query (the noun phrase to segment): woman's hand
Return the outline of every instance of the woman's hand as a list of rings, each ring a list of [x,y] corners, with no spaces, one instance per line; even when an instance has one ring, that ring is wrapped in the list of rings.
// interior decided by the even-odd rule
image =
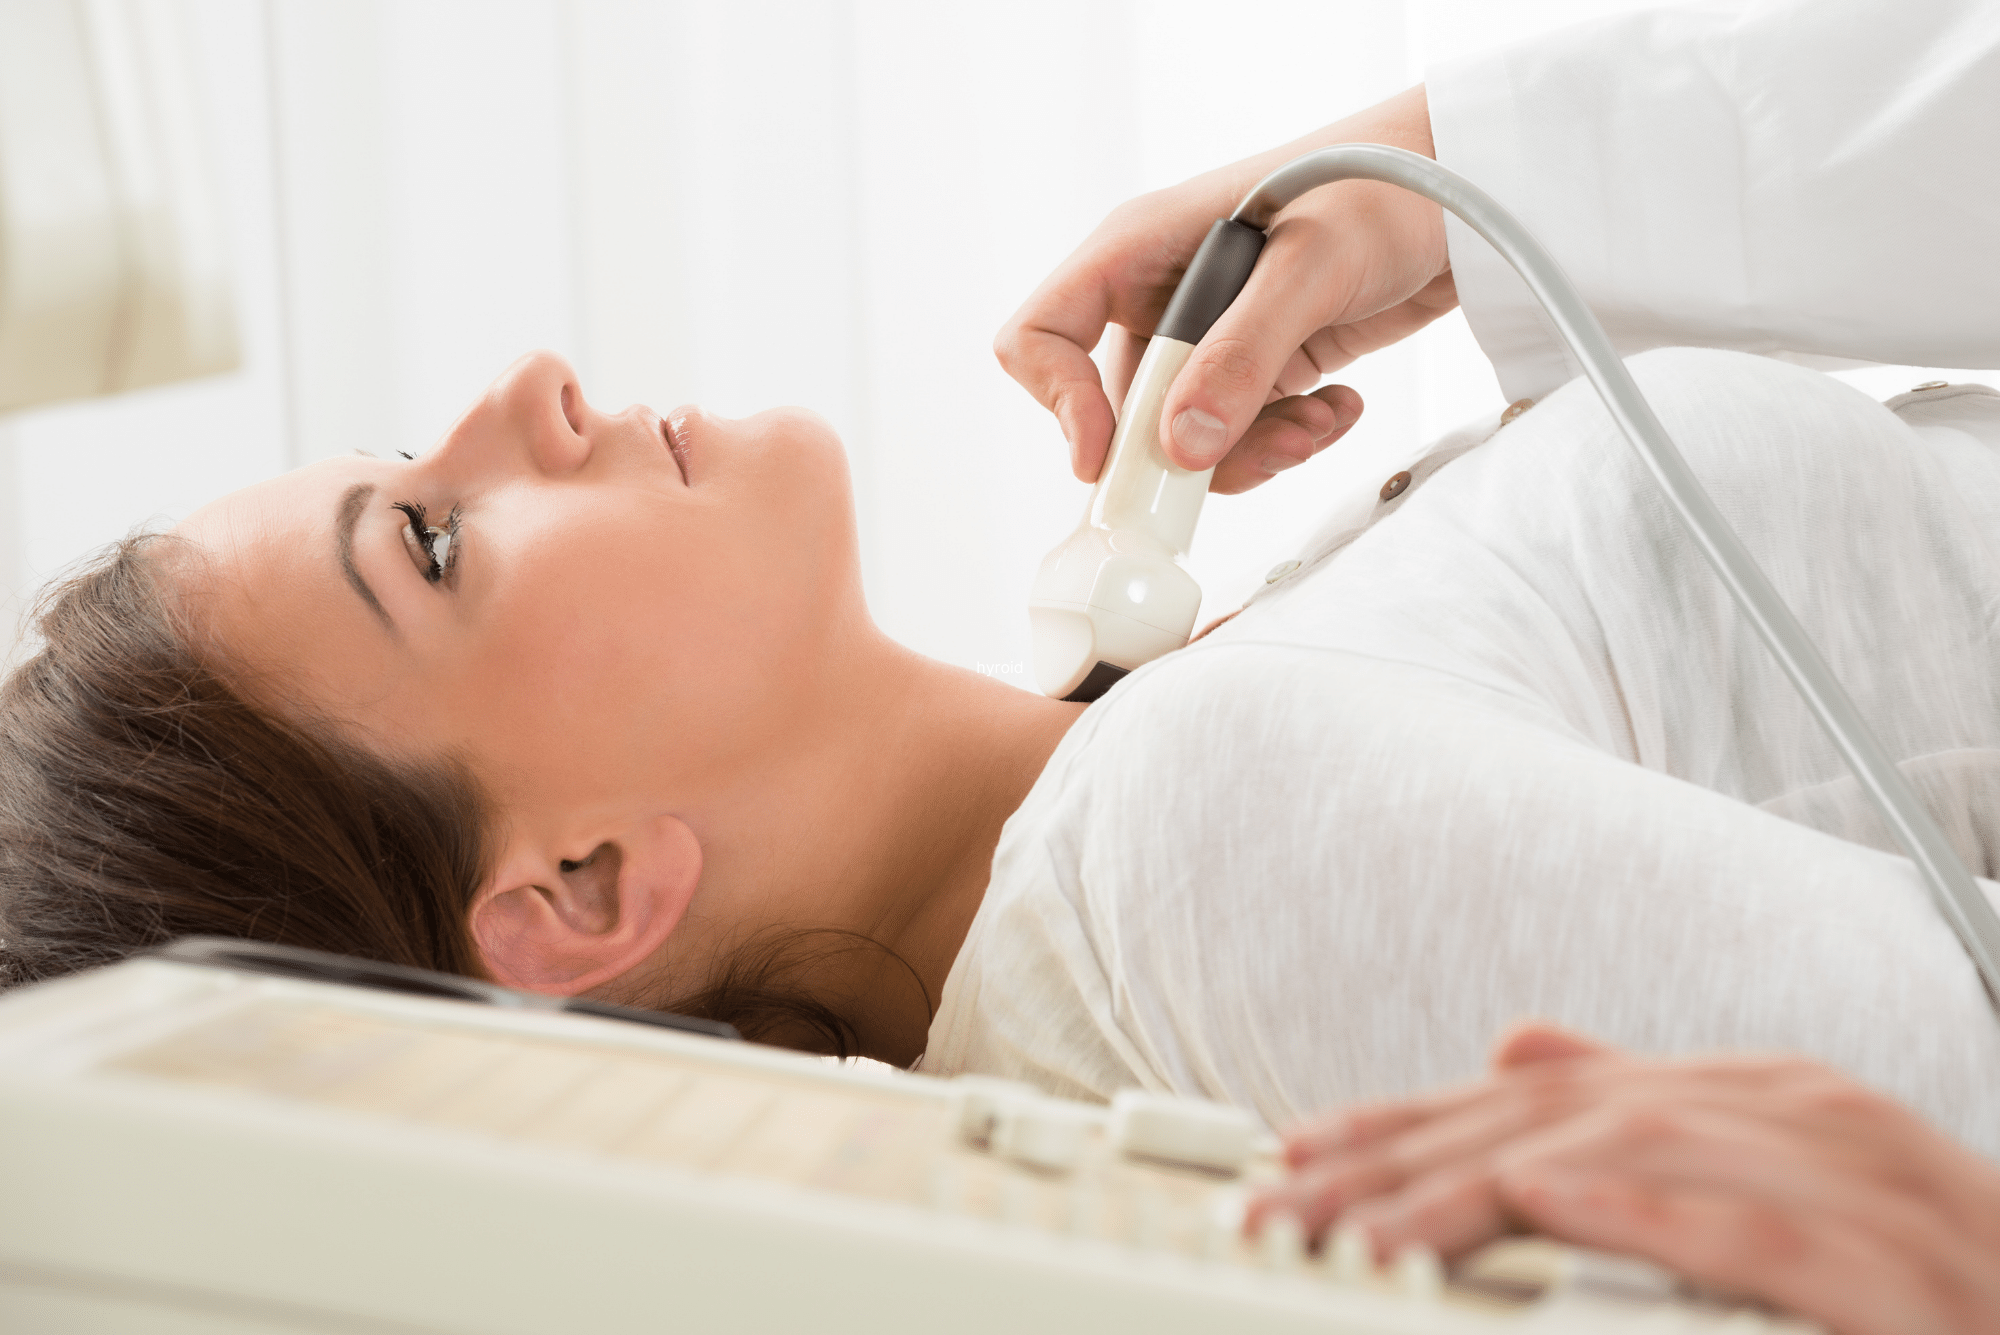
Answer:
[[[1217,466],[1211,490],[1239,493],[1306,459],[1345,432],[1361,414],[1361,398],[1344,385],[1305,392],[1363,354],[1399,340],[1456,306],[1440,206],[1408,191],[1373,181],[1344,181],[1312,191],[1279,214],[1248,286],[1202,341],[1166,396],[1161,441],[1170,458],[1190,470]],[[994,349],[1006,370],[1059,418],[1078,479],[1096,479],[1114,426],[1114,409],[1089,354],[1110,323],[1122,327],[1111,361],[1111,392],[1121,399],[1144,343],[1206,231],[1270,171],[1310,149],[1341,142],[1377,142],[1435,156],[1422,85],[1280,148],[1120,205],[1002,328]]]
[[[1419,1241],[1454,1256],[1507,1232],[1526,1229],[1580,1245],[1649,1258],[1697,1280],[1768,1299],[1848,1335],[2000,1332],[2000,1169],[1941,1134],[1904,1108],[1817,1064],[1794,1058],[1734,1057],[1658,1061],[1624,1055],[1563,1031],[1537,1024],[1502,1038],[1487,1081],[1434,1096],[1349,1110],[1301,1125],[1285,1138],[1294,1177],[1254,1202],[1251,1227],[1276,1210],[1290,1211],[1315,1235],[1337,1220],[1366,1227],[1383,1256]]]

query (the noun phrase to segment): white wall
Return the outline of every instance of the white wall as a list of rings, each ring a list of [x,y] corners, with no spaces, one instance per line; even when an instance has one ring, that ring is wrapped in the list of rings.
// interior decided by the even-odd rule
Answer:
[[[1415,82],[1426,61],[1635,3],[1620,0],[1239,0],[1223,25],[1193,0],[948,4],[900,0],[181,0],[193,16],[233,238],[247,354],[242,371],[208,381],[20,415],[0,425],[0,589],[23,590],[141,521],[181,516],[205,499],[301,462],[356,448],[420,450],[519,351],[549,345],[572,356],[595,403],[700,401],[726,414],[797,401],[829,414],[853,455],[870,603],[886,629],[921,650],[964,665],[1026,665],[1025,594],[1036,563],[1081,511],[1058,430],[991,359],[992,334],[1030,289],[1120,200],[1289,138]],[[1363,422],[1337,449],[1249,497],[1212,499],[1195,558],[1213,609],[1231,606],[1341,488],[1375,485],[1423,442],[1466,416],[1499,408],[1496,385],[1457,316],[1344,374],[1370,404]]]

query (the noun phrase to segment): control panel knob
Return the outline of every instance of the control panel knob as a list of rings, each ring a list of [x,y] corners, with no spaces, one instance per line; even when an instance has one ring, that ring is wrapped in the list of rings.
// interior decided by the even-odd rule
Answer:
[[[1127,1157],[1143,1158],[1196,1167],[1233,1175],[1241,1172],[1252,1151],[1257,1125],[1255,1118],[1244,1110],[1210,1102],[1129,1090],[1116,1094],[1111,1105],[1111,1142]]]

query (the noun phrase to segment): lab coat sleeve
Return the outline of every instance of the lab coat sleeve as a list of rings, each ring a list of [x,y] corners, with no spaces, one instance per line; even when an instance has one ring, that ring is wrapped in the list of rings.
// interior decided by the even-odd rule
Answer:
[[[1622,354],[1688,343],[1799,357],[1954,367],[2000,367],[2000,4],[1984,0],[1775,0],[1757,5],[1647,11],[1589,23],[1426,72],[1438,161],[1484,187],[1544,241],[1596,311]],[[1448,217],[1449,247],[1460,301],[1509,398],[1538,397],[1581,372],[1523,283],[1478,235]]]

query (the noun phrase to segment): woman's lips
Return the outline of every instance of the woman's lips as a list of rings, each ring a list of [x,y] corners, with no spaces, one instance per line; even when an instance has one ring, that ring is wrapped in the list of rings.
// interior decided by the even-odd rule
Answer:
[[[688,468],[688,433],[686,429],[687,409],[676,409],[661,419],[660,424],[663,440],[680,473],[684,485],[692,485]]]

